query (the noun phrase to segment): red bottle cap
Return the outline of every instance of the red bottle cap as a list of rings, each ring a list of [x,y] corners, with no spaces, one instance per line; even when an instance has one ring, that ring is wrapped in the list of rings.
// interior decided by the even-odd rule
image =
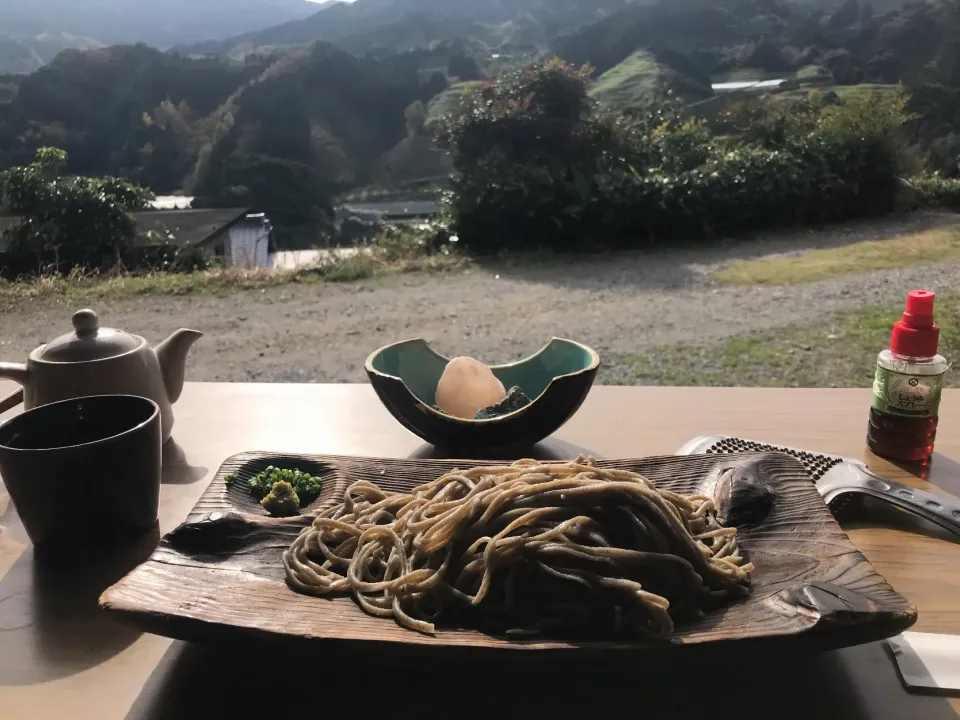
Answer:
[[[935,292],[923,290],[913,290],[908,295],[902,319],[893,326],[890,350],[895,354],[908,357],[932,357],[937,354],[939,337],[939,328],[934,322],[933,312],[935,297]]]

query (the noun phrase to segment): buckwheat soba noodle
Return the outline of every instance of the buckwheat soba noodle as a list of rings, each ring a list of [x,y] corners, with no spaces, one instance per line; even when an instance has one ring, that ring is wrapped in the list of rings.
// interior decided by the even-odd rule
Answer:
[[[283,555],[288,584],[296,591],[312,595],[350,594],[364,611],[423,633],[433,633],[438,618],[517,635],[562,634],[667,636],[673,631],[674,618],[698,614],[707,605],[746,592],[752,567],[738,552],[736,529],[721,527],[711,497],[685,496],[656,488],[643,476],[629,471],[601,469],[582,457],[572,462],[553,464],[524,459],[511,465],[455,470],[406,494],[388,494],[365,480],[348,488],[344,502],[320,514]]]

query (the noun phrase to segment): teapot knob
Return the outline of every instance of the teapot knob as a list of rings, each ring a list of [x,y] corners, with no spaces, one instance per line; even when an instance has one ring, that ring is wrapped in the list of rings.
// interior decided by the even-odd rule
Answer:
[[[83,336],[93,334],[97,332],[99,328],[99,321],[95,312],[90,309],[83,309],[76,312],[72,318],[72,322],[78,336]]]

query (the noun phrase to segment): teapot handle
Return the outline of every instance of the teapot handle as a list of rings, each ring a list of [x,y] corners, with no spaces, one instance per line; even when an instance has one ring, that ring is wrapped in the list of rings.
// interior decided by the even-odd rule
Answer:
[[[0,363],[0,378],[7,379],[17,382],[22,386],[28,381],[29,375],[26,364],[8,363]],[[17,389],[14,393],[0,400],[0,413],[5,412],[20,404],[24,399],[24,392],[22,387]]]
[[[27,364],[0,362],[0,379],[8,379],[18,383],[22,386],[27,383],[29,376]]]

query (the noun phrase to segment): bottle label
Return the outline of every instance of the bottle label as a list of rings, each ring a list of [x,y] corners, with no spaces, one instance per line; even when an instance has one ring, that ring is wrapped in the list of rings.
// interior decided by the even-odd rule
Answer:
[[[876,410],[891,414],[912,417],[936,417],[938,413],[942,389],[943,375],[929,376],[912,375],[895,372],[878,365],[873,388],[873,406]]]

